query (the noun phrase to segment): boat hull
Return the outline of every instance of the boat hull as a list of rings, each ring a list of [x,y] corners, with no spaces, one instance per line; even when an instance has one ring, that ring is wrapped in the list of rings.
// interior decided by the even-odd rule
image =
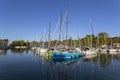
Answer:
[[[65,53],[59,52],[61,53],[53,53],[52,55],[52,59],[69,59],[78,58],[82,56],[82,54],[80,53]]]

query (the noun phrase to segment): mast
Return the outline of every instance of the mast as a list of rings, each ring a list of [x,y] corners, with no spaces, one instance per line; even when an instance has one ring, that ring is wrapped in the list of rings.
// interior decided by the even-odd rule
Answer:
[[[97,42],[96,47],[99,48],[99,34],[97,37]]]
[[[50,35],[51,31],[51,21],[49,24],[49,29],[48,40],[49,45],[47,46],[50,46],[50,42],[51,38],[50,40],[51,34]]]
[[[112,35],[111,37],[111,49],[113,45],[112,39]]]
[[[59,41],[61,41],[61,36],[62,24],[62,13],[61,11],[60,22],[60,28],[59,37]]]
[[[80,34],[79,30],[80,32],[80,28],[78,31],[78,35],[79,45],[78,45],[80,48],[81,50],[81,41]]]
[[[44,37],[44,33],[43,31],[40,41],[40,47],[42,47],[43,41],[42,40]]]
[[[51,35],[50,37],[51,34],[50,33],[51,29],[50,31],[51,27],[51,21],[49,24],[49,31],[48,40],[50,43],[50,39]]]
[[[43,39],[42,48],[44,48],[44,41]],[[43,38],[44,39],[45,39],[45,35],[46,35],[44,31]]]
[[[67,44],[68,32],[68,22],[69,12],[69,8],[67,8],[66,19],[66,47],[68,43]]]
[[[106,44],[106,35],[104,33],[105,41],[105,46]]]
[[[90,17],[90,24],[91,36],[91,45],[90,43],[91,47],[92,49],[92,37],[94,33],[93,32],[92,21],[92,17]]]

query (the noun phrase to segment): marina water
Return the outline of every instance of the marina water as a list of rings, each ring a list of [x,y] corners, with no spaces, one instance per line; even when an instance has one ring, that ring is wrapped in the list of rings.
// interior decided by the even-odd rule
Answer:
[[[9,50],[2,53],[0,53],[0,80],[120,80],[120,53],[114,54],[99,54],[95,57],[91,58],[81,58],[83,57],[73,60],[54,60],[54,61],[48,58],[42,57],[38,55],[37,55],[29,50]]]

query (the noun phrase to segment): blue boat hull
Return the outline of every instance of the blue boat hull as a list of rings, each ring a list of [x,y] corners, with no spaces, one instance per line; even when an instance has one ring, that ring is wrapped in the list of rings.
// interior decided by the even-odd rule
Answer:
[[[61,53],[53,53],[52,55],[52,59],[71,59],[78,58],[82,56],[82,53],[65,53],[59,52]]]

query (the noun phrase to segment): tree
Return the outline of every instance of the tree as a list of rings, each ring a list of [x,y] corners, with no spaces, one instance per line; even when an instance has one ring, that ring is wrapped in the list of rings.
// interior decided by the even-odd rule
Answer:
[[[26,42],[22,40],[17,40],[19,41],[13,41],[11,44],[11,46],[26,46]]]
[[[99,32],[97,36],[99,36],[101,38],[107,37],[108,39],[108,33],[104,32],[100,32],[100,34]]]
[[[0,42],[0,46],[8,46],[8,44],[9,40],[7,39],[1,39]]]
[[[100,32],[99,34],[98,32],[97,38],[99,38],[99,43],[100,47],[102,45],[107,45],[107,39],[109,38],[108,33],[104,32]]]

